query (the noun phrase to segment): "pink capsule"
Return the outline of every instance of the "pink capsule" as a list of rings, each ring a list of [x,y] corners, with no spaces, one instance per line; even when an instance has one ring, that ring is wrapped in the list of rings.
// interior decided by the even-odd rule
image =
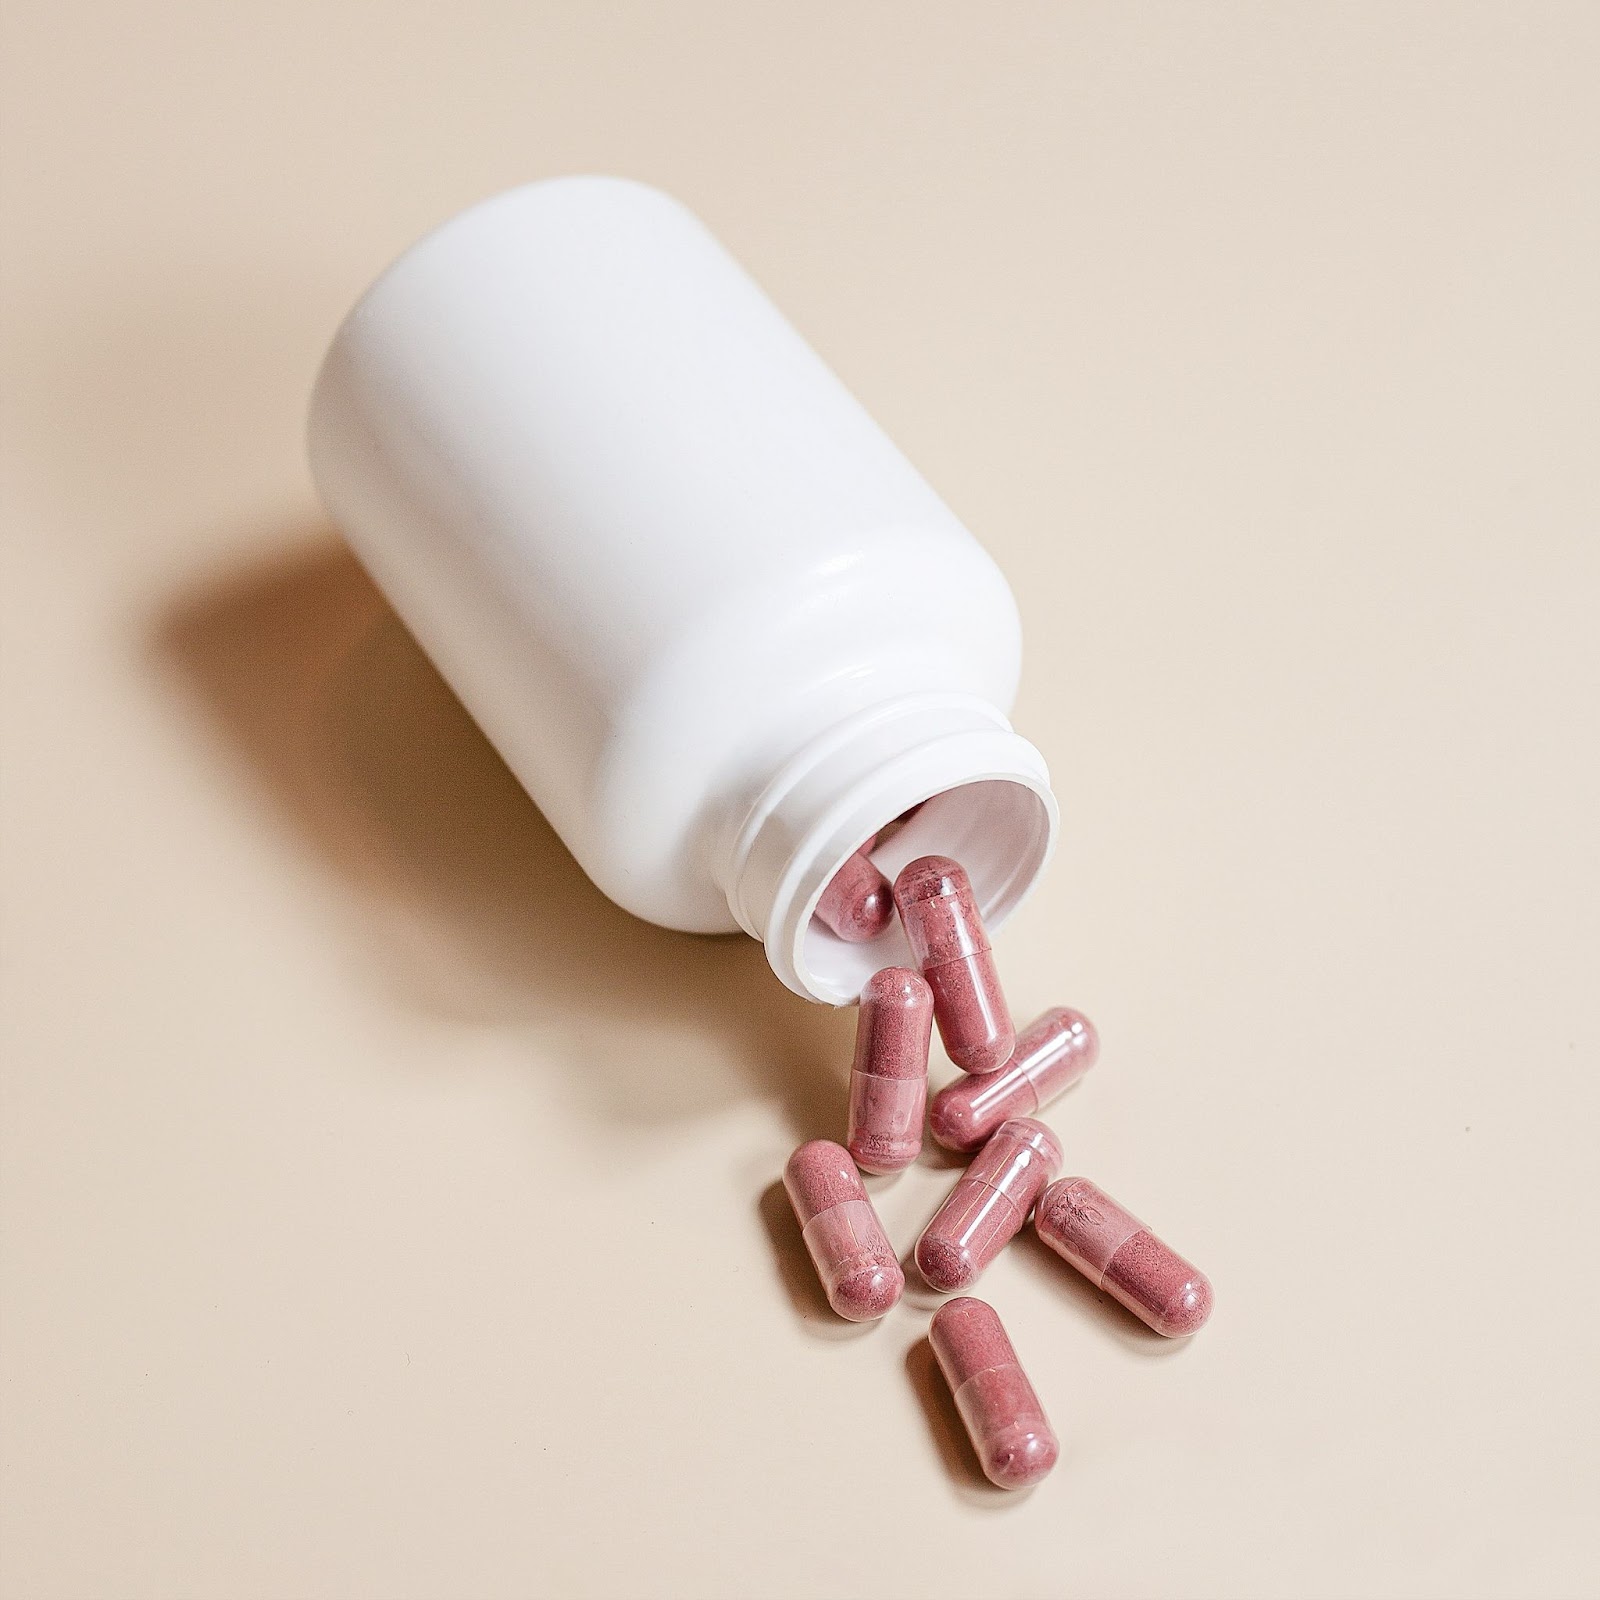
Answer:
[[[869,979],[861,995],[850,1087],[847,1148],[859,1167],[874,1174],[898,1171],[914,1162],[921,1149],[933,1002],[929,986],[913,969],[890,966]]]
[[[1064,1157],[1056,1135],[1043,1124],[1025,1117],[1007,1120],[986,1143],[924,1231],[915,1248],[915,1262],[929,1286],[945,1292],[968,1288],[1023,1226],[1038,1196],[1059,1171]]]
[[[801,1226],[803,1237],[834,1312],[850,1321],[868,1321],[883,1316],[898,1300],[904,1287],[904,1274],[877,1217],[847,1150],[832,1141],[818,1139],[803,1144],[792,1154],[785,1168],[784,1185]]]
[[[1098,1038],[1092,1023],[1082,1014],[1068,1007],[1055,1007],[1043,1014],[1019,1035],[1011,1059],[998,1072],[966,1076],[949,1085],[933,1099],[928,1123],[935,1139],[947,1148],[963,1151],[975,1149],[1008,1117],[1029,1115],[1043,1108],[1086,1072],[1098,1057]]]
[[[1147,1229],[1145,1225],[1088,1179],[1070,1176],[1052,1184],[1039,1200],[1035,1223],[1040,1238],[1098,1287],[1103,1288],[1156,1332],[1168,1337],[1184,1337],[1199,1330],[1212,1309],[1213,1293],[1208,1279]]]
[[[893,893],[916,962],[933,991],[935,1015],[947,1054],[957,1066],[971,1073],[991,1073],[1006,1064],[1015,1043],[1014,1031],[988,940],[967,875],[958,863],[946,857],[928,856],[910,862],[897,877]]]
[[[895,912],[891,885],[866,854],[873,841],[849,857],[824,890],[814,913],[837,937],[852,943],[865,942],[874,938],[888,926]]]
[[[986,1303],[964,1295],[943,1305],[932,1319],[928,1337],[986,1477],[1003,1489],[1020,1489],[1039,1482],[1052,1470],[1060,1454],[1056,1436],[995,1311]]]

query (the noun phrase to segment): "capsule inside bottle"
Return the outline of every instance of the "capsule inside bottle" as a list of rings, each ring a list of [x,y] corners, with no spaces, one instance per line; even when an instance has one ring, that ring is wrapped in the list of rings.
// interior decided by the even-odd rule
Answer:
[[[1136,1217],[1088,1179],[1069,1176],[1051,1185],[1039,1200],[1034,1226],[1041,1239],[1098,1287],[1106,1291],[1160,1335],[1177,1338],[1193,1334],[1204,1324],[1212,1309],[1213,1293],[1208,1278],[1153,1234]]]
[[[904,1273],[872,1206],[849,1153],[841,1146],[829,1140],[811,1140],[795,1150],[785,1167],[784,1184],[832,1310],[849,1321],[869,1321],[882,1316],[897,1302],[904,1287]]]
[[[1054,1133],[1043,1124],[1023,1117],[1006,1121],[984,1146],[925,1229],[915,1249],[915,1263],[930,1287],[945,1292],[968,1288],[1022,1227],[1042,1190],[1060,1170],[1064,1155]]]
[[[1015,1033],[990,946],[968,877],[958,862],[944,856],[926,856],[910,862],[897,877],[892,893],[917,964],[933,992],[935,1016],[946,1052],[957,1066],[970,1073],[990,1073],[1005,1065],[1015,1044]]]
[[[1060,1453],[1057,1438],[997,1314],[986,1302],[961,1296],[943,1305],[932,1319],[928,1337],[986,1477],[1001,1488],[1022,1489],[1038,1482],[1054,1467]]]
[[[850,1082],[847,1149],[861,1170],[881,1174],[900,1170],[911,1164],[920,1152],[926,1103],[928,1058],[932,1024],[932,993],[920,975],[907,967],[890,967],[874,975],[863,989],[858,1014],[854,1061]]]
[[[875,840],[869,841],[847,859],[824,890],[814,914],[839,938],[852,943],[867,942],[881,934],[893,919],[895,909],[891,885],[866,854]]]
[[[1093,1065],[1098,1055],[1098,1035],[1089,1019],[1070,1007],[1055,1007],[1044,1013],[1019,1034],[1010,1061],[996,1073],[969,1075],[950,1084],[934,1098],[928,1122],[934,1138],[947,1148],[962,1151],[976,1149],[1006,1118],[1031,1115],[1051,1102]]]

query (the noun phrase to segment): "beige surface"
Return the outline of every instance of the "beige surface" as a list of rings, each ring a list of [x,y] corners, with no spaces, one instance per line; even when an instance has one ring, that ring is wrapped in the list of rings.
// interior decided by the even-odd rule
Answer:
[[[6,625],[3,1588],[6,1597],[1573,1596],[1598,1592],[1596,1199],[1600,601],[1596,476],[1600,13],[1593,8],[561,5],[53,4],[8,5],[9,508]],[[797,1137],[839,1131],[851,1021],[786,996],[745,941],[701,942],[635,924],[589,889],[318,518],[300,452],[302,402],[323,341],[368,277],[430,223],[499,186],[572,169],[624,171],[677,191],[738,251],[1002,561],[1021,596],[1031,651],[1018,723],[1053,760],[1068,827],[1054,870],[999,947],[1018,1011],[1068,999],[1100,1022],[1104,1063],[1053,1115],[1071,1156],[1214,1274],[1220,1308],[1191,1348],[1160,1347],[1028,1246],[986,1283],[1066,1441],[1062,1467],[1029,1499],[982,1490],[927,1367],[920,1305],[856,1334],[822,1319],[773,1181]],[[895,1239],[908,1244],[952,1175],[932,1164],[876,1189]]]

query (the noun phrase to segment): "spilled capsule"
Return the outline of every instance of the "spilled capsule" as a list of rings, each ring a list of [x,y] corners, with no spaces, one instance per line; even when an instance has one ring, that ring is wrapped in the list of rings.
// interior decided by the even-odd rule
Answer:
[[[859,1167],[874,1174],[899,1171],[913,1162],[921,1150],[932,1020],[932,993],[923,978],[910,968],[890,967],[875,974],[864,987],[859,1004],[854,1057],[849,1089],[847,1149]]]
[[[1041,1191],[1060,1170],[1064,1155],[1054,1133],[1041,1122],[1019,1118],[1006,1121],[984,1146],[925,1229],[915,1248],[915,1261],[926,1282],[936,1290],[946,1292],[968,1288],[1024,1225]]]
[[[783,1182],[802,1230],[802,1236],[833,1310],[850,1321],[870,1321],[885,1314],[900,1299],[905,1277],[847,1150],[832,1141],[817,1139],[798,1146],[786,1165]]]
[[[1040,1481],[1055,1465],[1059,1453],[1058,1440],[996,1312],[985,1302],[969,1297],[959,1297],[944,1304],[931,1320],[929,1340],[986,1477],[1003,1489],[1022,1489]]]
[[[1098,1036],[1089,1018],[1069,1007],[1054,1007],[1040,1016],[1019,1035],[1009,1062],[995,1073],[968,1075],[951,1083],[933,1099],[928,1124],[935,1140],[949,1149],[963,1151],[975,1149],[1008,1117],[1031,1115],[1051,1102],[1093,1065],[1098,1057]]]
[[[1195,1333],[1209,1317],[1214,1297],[1208,1278],[1148,1230],[1145,1225],[1091,1181],[1080,1177],[1066,1177],[1052,1184],[1039,1200],[1034,1226],[1041,1239],[1098,1287],[1106,1291],[1155,1331],[1167,1337],[1183,1337]]]
[[[950,857],[925,856],[910,862],[896,878],[893,894],[914,959],[933,992],[935,1016],[946,1052],[953,1063],[966,1072],[993,1072],[1006,1064],[1015,1043],[1015,1033],[987,935],[966,871]]]

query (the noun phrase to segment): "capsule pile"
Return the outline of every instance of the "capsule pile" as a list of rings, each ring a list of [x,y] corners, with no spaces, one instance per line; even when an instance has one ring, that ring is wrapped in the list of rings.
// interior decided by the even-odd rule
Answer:
[[[842,939],[873,939],[898,913],[918,969],[892,966],[875,973],[861,992],[844,1146],[819,1138],[801,1145],[790,1158],[783,1181],[831,1308],[848,1321],[872,1321],[887,1313],[905,1291],[904,1271],[859,1175],[896,1173],[918,1159],[925,1120],[937,1143],[972,1159],[914,1245],[916,1271],[936,1293],[960,1292],[934,1314],[927,1337],[985,1475],[1000,1488],[1022,1489],[1040,1481],[1056,1464],[1059,1443],[995,1310],[966,1292],[1029,1220],[1050,1249],[1157,1333],[1175,1339],[1196,1333],[1211,1312],[1209,1280],[1089,1178],[1061,1175],[1065,1157],[1058,1135],[1034,1116],[1090,1069],[1099,1054],[1096,1030],[1081,1012],[1058,1005],[1016,1033],[968,876],[954,859],[928,855],[908,863],[891,886],[870,859],[871,840],[843,866],[823,895],[816,914]],[[965,1073],[927,1104],[928,1051],[935,1023],[948,1056]]]

